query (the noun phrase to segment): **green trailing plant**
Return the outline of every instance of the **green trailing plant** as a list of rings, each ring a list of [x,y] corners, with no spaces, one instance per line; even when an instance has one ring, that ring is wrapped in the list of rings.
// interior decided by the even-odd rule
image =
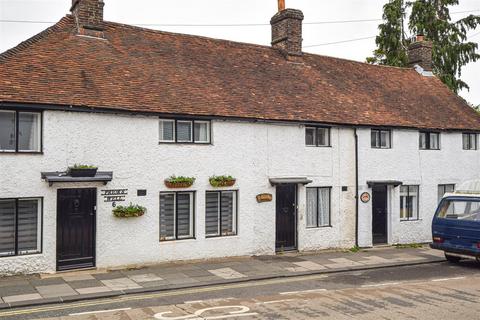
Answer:
[[[400,0],[390,0],[383,8],[383,23],[378,26],[379,33],[376,39],[377,46],[372,57],[367,58],[368,63],[404,67],[408,66],[408,47],[414,35],[423,34],[427,40],[432,42],[432,61],[434,74],[452,90],[456,93],[463,89],[469,89],[469,85],[460,79],[462,69],[466,64],[479,60],[480,56],[477,52],[478,44],[474,42],[468,41],[467,32],[474,30],[480,23],[480,16],[472,14],[453,22],[450,15],[450,8],[459,4],[459,0],[418,0],[414,1]],[[410,12],[407,18],[406,12]]]
[[[361,251],[361,248],[360,247],[355,245],[356,246],[354,246],[348,250],[348,251],[352,253],[356,253]]]
[[[75,164],[72,166],[68,168],[73,169],[96,169],[99,167],[92,165],[79,164]]]
[[[173,175],[171,176],[164,181],[174,184],[183,183],[189,184],[193,184],[195,182],[196,178],[192,177],[178,176]]]
[[[236,179],[230,175],[225,175],[217,176],[213,175],[215,176],[211,176],[209,179],[210,184],[214,187],[229,186],[235,184]]]
[[[131,203],[127,206],[122,206],[120,205],[116,207],[112,210],[113,215],[116,217],[122,218],[135,217],[139,217],[144,215],[146,211],[146,208],[142,206],[138,205],[134,205]]]

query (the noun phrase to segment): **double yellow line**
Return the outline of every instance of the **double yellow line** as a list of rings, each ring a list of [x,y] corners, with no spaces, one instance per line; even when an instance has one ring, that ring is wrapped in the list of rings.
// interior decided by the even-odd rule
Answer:
[[[325,278],[327,276],[320,274],[315,275],[300,276],[284,278],[277,278],[265,280],[251,281],[221,285],[216,285],[204,287],[181,289],[148,294],[141,294],[129,295],[111,298],[107,298],[99,300],[94,300],[82,302],[64,304],[22,309],[0,312],[0,318],[12,316],[24,315],[44,312],[64,310],[79,308],[93,306],[98,306],[133,301],[153,299],[157,298],[190,294],[218,291],[250,287],[262,286],[303,281]]]

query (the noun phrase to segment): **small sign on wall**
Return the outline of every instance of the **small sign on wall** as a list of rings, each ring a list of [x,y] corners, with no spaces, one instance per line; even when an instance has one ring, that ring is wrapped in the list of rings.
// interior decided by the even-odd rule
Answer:
[[[363,192],[360,197],[360,199],[363,203],[367,203],[369,202],[371,197],[369,193],[367,192]]]
[[[128,189],[111,189],[107,190],[101,190],[101,196],[103,196],[104,200],[104,202],[111,202],[113,207],[117,206],[116,205],[116,202],[121,202],[125,201],[125,198],[128,194]]]
[[[266,193],[261,193],[263,194],[259,194],[256,196],[257,202],[261,203],[264,202],[269,202],[273,200],[272,194]]]

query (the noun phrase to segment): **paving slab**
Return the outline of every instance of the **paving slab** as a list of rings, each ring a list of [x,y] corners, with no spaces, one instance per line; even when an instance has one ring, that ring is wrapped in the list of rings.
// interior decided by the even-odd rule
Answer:
[[[228,268],[213,269],[208,271],[211,273],[215,275],[224,279],[234,279],[243,278],[247,276],[243,274],[232,269],[227,267]]]
[[[115,278],[117,279],[113,279],[101,280],[102,283],[109,288],[114,291],[117,290],[136,289],[141,288],[141,286],[135,282],[128,278]]]
[[[165,280],[155,274],[151,273],[146,273],[148,274],[142,274],[130,275],[129,278],[134,281],[138,283],[150,282],[155,281],[160,281]]]
[[[56,284],[58,285],[53,285],[37,286],[36,289],[40,294],[43,298],[47,298],[58,297],[64,296],[77,295],[77,292],[71,287],[67,284]]]
[[[104,286],[96,286],[98,287],[93,287],[79,288],[75,290],[80,294],[85,294],[100,293],[112,291],[113,290],[108,287]]]
[[[11,303],[15,302],[31,300],[35,300],[42,299],[42,297],[41,295],[37,293],[32,293],[34,294],[24,294],[20,295],[6,296],[2,297],[3,301],[6,303]]]

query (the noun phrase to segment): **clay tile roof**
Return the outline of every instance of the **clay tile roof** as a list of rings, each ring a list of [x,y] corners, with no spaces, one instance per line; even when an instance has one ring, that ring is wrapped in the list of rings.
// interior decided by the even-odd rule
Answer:
[[[278,120],[286,120],[334,124],[411,127],[415,128],[480,130],[480,116],[436,78],[422,76],[412,69],[385,67],[305,53],[299,62],[289,62],[277,51],[269,47],[157,31],[109,22],[105,22],[105,40],[75,35],[72,16],[67,16],[52,27],[12,49],[0,55],[0,102],[49,104],[67,106],[82,106],[139,112]]]

